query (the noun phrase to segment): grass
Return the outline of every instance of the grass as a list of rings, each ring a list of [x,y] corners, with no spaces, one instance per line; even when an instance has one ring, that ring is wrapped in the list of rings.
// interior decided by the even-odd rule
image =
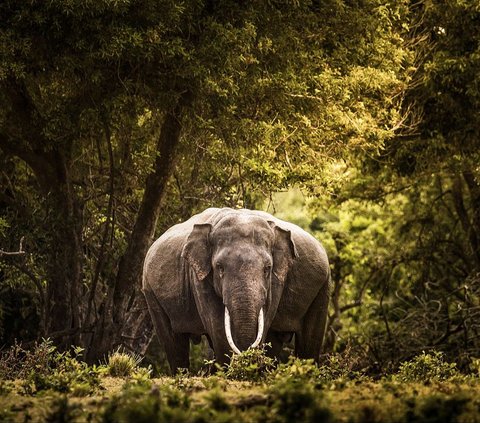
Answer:
[[[123,352],[119,349],[108,355],[106,366],[107,372],[110,376],[119,377],[129,377],[138,369],[141,362],[141,357]]]
[[[452,363],[446,363],[441,354],[421,355],[402,366],[398,373],[373,380],[362,374],[345,372],[334,359],[325,366],[318,367],[308,360],[293,359],[276,367],[259,350],[238,358],[224,369],[219,369],[215,375],[199,376],[182,373],[174,377],[151,378],[149,369],[140,367],[138,362],[120,377],[113,377],[108,362],[96,368],[89,368],[71,354],[60,354],[50,349],[51,360],[45,360],[43,347],[42,354],[41,378],[50,381],[26,391],[31,373],[22,370],[22,365],[17,365],[19,378],[10,373],[0,377],[0,422],[44,421],[57,422],[235,422],[239,421],[260,422],[350,422],[354,423],[373,422],[480,422],[480,378],[475,366],[470,375],[460,374]],[[84,386],[83,390],[75,389],[77,376]],[[84,376],[92,371],[95,376],[89,379]],[[31,356],[27,363],[30,367],[34,361]],[[120,361],[130,362],[125,356]]]
[[[247,421],[282,422],[295,421],[352,422],[449,422],[480,422],[480,381],[456,382],[443,381],[426,385],[418,382],[352,381],[345,383],[333,383],[327,387],[319,388],[310,383],[289,385],[288,381],[273,384],[226,380],[218,377],[187,377],[180,389],[176,384],[175,378],[153,378],[149,386],[133,383],[128,379],[104,376],[100,388],[95,394],[79,397],[52,391],[48,391],[39,395],[25,395],[21,389],[21,381],[15,382],[15,386],[9,393],[0,396],[0,422],[48,421],[134,422],[149,421],[237,421],[241,419]]]

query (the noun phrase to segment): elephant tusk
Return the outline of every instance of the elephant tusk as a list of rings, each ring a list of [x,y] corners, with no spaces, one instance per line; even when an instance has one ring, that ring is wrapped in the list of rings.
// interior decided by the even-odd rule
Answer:
[[[227,339],[229,345],[232,349],[234,353],[239,354],[241,354],[241,352],[235,344],[233,340],[231,332],[230,315],[227,307],[225,305],[225,314],[224,321],[225,331]]]
[[[260,343],[262,339],[264,330],[264,319],[263,306],[260,310],[258,318],[258,328],[257,337],[253,344],[248,348],[257,348]]]
[[[227,307],[225,305],[225,315],[224,321],[225,331],[227,339],[229,345],[232,349],[235,354],[241,354],[241,352],[235,344],[233,340],[231,332],[231,328],[230,315]],[[256,348],[260,343],[262,339],[264,330],[264,315],[263,308],[261,308],[259,313],[258,320],[258,324],[257,337],[253,344],[248,348]]]

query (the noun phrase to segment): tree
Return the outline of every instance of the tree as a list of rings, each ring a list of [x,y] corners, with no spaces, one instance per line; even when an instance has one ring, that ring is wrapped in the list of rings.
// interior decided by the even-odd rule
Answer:
[[[350,171],[336,190],[339,205],[331,213],[337,218],[319,219],[320,228],[330,234],[335,242],[333,253],[337,291],[336,324],[348,329],[350,336],[343,332],[343,347],[348,342],[367,347],[370,358],[381,366],[390,366],[430,348],[439,348],[468,364],[468,357],[479,355],[478,294],[480,289],[479,268],[478,220],[480,176],[478,167],[479,157],[478,95],[479,54],[478,7],[472,2],[418,2],[410,6],[403,22],[405,48],[411,52],[405,55],[406,85],[396,96],[402,105],[400,118],[393,137],[386,138],[376,152],[371,150],[352,155],[346,167]]]
[[[392,94],[402,86],[400,75],[403,48],[396,32],[402,5],[370,1],[349,4],[322,2],[189,2],[137,0],[118,2],[57,2],[29,5],[10,1],[1,4],[0,121],[0,146],[9,188],[4,217],[10,226],[10,234],[25,234],[32,260],[19,268],[44,296],[43,335],[63,340],[64,347],[74,342],[87,346],[91,360],[101,357],[112,346],[126,341],[122,334],[140,283],[142,262],[157,227],[161,229],[207,204],[253,205],[273,191],[299,183],[314,191],[319,184],[326,184],[321,171],[330,160],[351,151],[378,147],[388,138],[397,119]],[[5,278],[17,278],[19,270],[7,265]]]

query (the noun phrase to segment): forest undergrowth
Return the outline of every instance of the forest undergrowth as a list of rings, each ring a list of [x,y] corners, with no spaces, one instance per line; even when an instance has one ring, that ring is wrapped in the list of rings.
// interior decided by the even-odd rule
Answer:
[[[152,366],[143,366],[139,358],[118,350],[110,354],[102,364],[90,366],[81,360],[81,348],[74,348],[66,352],[59,352],[50,341],[43,341],[29,351],[18,345],[2,352],[0,364],[0,422],[42,421],[53,422],[233,422],[241,421],[270,422],[480,422],[480,360],[473,359],[468,370],[461,371],[440,352],[425,352],[405,362],[394,373],[374,376],[350,368],[338,354],[327,357],[322,365],[318,366],[311,361],[290,357],[287,362],[279,363],[268,357],[260,350],[249,350],[233,358],[228,366],[221,368],[210,362],[206,362],[204,368],[196,373],[180,372],[176,376],[154,375]]]

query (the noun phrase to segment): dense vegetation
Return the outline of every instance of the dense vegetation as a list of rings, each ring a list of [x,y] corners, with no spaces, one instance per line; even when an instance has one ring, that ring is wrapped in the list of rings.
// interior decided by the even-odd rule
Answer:
[[[0,348],[0,420],[27,415],[30,404],[41,405],[43,392],[62,392],[48,397],[45,417],[52,421],[90,414],[93,421],[114,421],[125,416],[134,421],[234,420],[240,416],[263,421],[386,421],[478,421],[480,325],[480,8],[475,0],[390,0],[234,1],[120,0],[25,2],[5,0],[0,3]],[[328,248],[334,286],[325,351],[326,367],[291,361],[276,367],[262,359],[263,376],[255,381],[258,368],[247,362],[200,380],[186,375],[152,381],[148,368],[128,373],[125,387],[110,366],[97,364],[114,351],[129,350],[146,357],[157,377],[165,369],[139,287],[144,256],[154,237],[173,224],[211,205],[266,209],[307,229]],[[197,371],[209,353],[192,345]],[[232,374],[246,374],[246,381],[232,382]],[[382,399],[392,404],[391,410],[382,406]],[[42,338],[51,340],[46,344],[34,344]]]
[[[475,362],[467,372],[460,373],[455,363],[448,363],[441,353],[421,354],[410,361],[405,361],[397,372],[375,380],[360,372],[351,372],[344,356],[333,356],[321,367],[308,360],[291,359],[286,363],[277,365],[259,350],[250,350],[237,357],[225,368],[212,375],[193,376],[187,373],[180,373],[174,378],[151,378],[151,368],[141,367],[135,357],[118,351],[111,354],[103,365],[90,367],[80,360],[81,350],[60,353],[48,342],[42,342],[29,352],[22,351],[17,345],[2,357],[8,365],[0,367],[0,420],[5,421],[28,421],[73,422],[80,421],[103,422],[230,422],[245,421],[282,422],[304,421],[311,422],[480,422],[480,406],[479,361]]]

